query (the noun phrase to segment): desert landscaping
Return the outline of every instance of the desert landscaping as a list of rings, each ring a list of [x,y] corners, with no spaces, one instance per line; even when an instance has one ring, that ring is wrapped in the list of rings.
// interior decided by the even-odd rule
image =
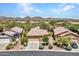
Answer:
[[[79,51],[79,23],[78,23],[79,21],[77,20],[69,19],[65,21],[63,20],[59,20],[51,18],[45,18],[37,17],[29,18],[31,17],[27,17],[23,18],[23,20],[17,20],[17,18],[8,18],[7,20],[7,17],[5,21],[1,19],[0,22],[0,51],[24,51],[22,50],[26,51],[30,51],[28,50],[35,51]]]

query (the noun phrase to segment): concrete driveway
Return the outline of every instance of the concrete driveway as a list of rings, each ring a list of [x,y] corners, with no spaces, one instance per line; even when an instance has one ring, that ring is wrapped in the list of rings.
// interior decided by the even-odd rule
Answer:
[[[34,51],[39,50],[39,41],[28,41],[28,46],[24,49],[27,50],[33,51],[36,50]]]
[[[5,50],[5,49],[8,44],[0,44],[0,51]]]

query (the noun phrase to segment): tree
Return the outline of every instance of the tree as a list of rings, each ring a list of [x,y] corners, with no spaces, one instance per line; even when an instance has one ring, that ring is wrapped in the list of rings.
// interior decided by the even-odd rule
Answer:
[[[0,32],[3,32],[3,28],[4,27],[0,26]]]
[[[52,36],[55,41],[55,39],[54,30],[53,30],[55,27],[56,21],[51,21],[49,22],[50,26],[49,30],[53,33]]]
[[[39,25],[41,29],[45,29],[48,30],[49,26],[48,24],[44,22],[40,22]]]
[[[12,20],[7,23],[5,23],[6,27],[9,29],[15,26],[16,26],[16,21],[14,20]]]
[[[21,42],[24,46],[27,46],[28,40],[28,38],[26,32],[24,32],[22,37]]]
[[[49,20],[49,24],[52,26],[55,26],[56,22],[57,21],[52,20],[50,22]]]
[[[24,26],[25,31],[29,31],[31,29],[31,25],[29,21],[28,21],[23,24]]]

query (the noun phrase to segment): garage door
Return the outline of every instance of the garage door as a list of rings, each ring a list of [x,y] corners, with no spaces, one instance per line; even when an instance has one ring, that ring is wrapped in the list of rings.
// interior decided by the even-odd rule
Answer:
[[[0,44],[5,44],[10,43],[11,38],[0,38]]]

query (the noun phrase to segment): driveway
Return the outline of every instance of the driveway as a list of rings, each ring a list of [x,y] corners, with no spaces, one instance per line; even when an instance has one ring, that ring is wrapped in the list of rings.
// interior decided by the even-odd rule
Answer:
[[[26,50],[30,50],[34,51],[35,50],[39,50],[39,41],[28,41],[28,46],[24,49]]]
[[[0,42],[0,51],[5,50],[5,49],[8,44],[1,44]]]

